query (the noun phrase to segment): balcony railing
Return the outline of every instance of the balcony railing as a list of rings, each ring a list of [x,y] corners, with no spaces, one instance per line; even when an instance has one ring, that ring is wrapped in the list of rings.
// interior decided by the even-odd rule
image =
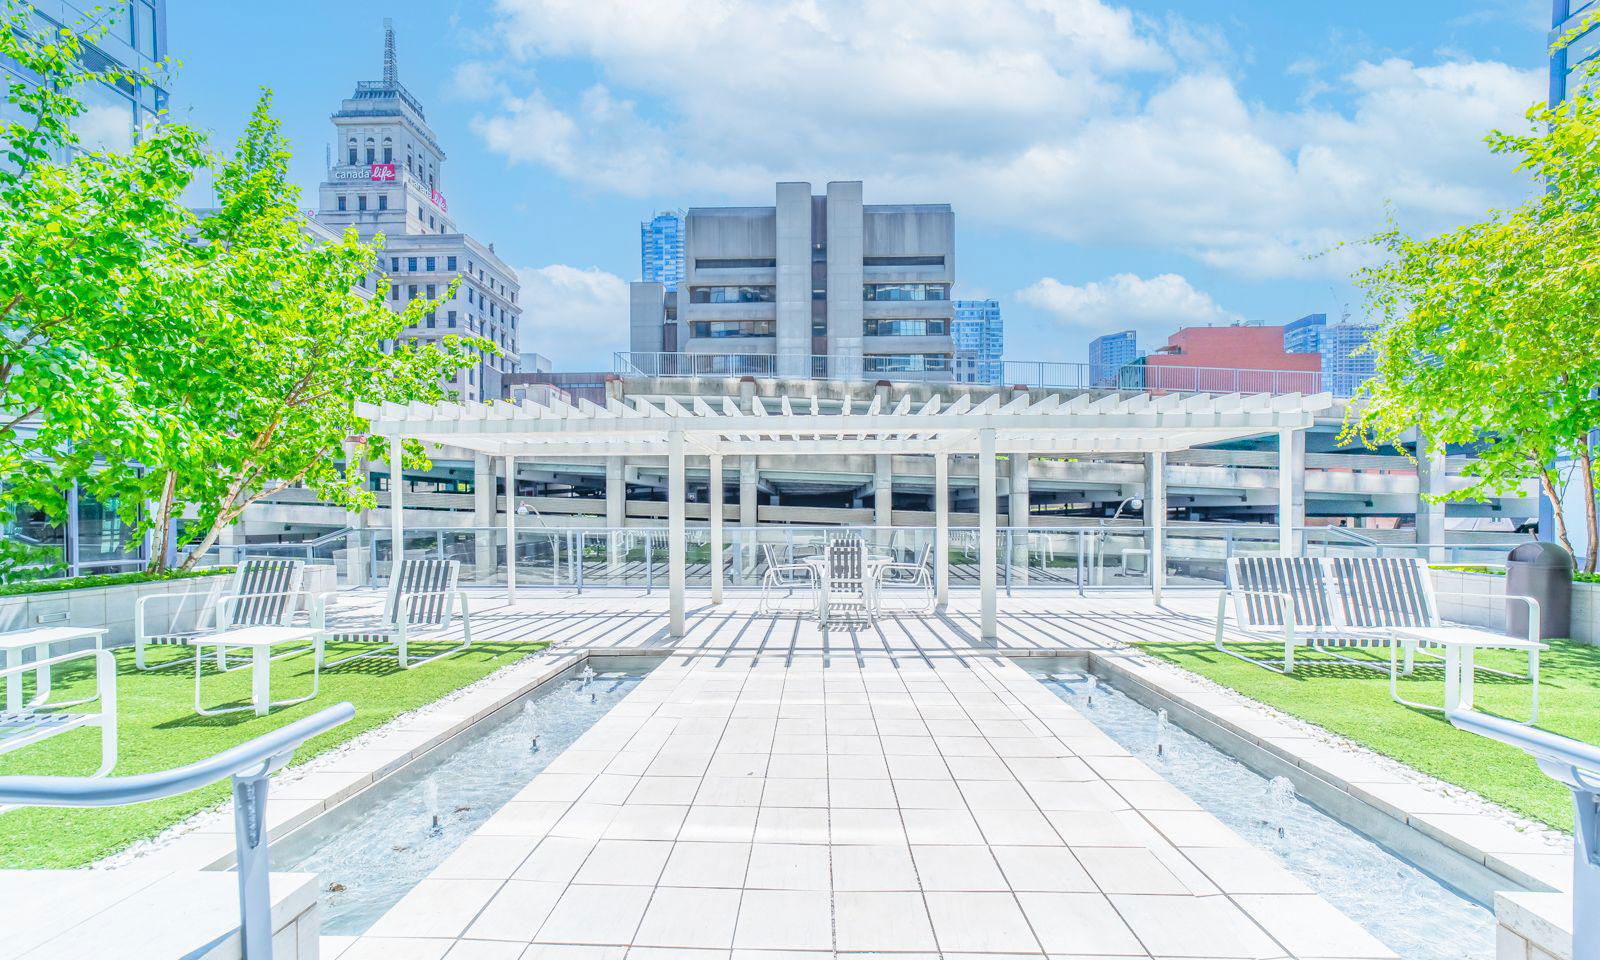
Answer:
[[[1001,378],[992,385],[1081,390],[1110,390],[1161,393],[1328,393],[1342,397],[1353,396],[1367,378],[1361,375],[1309,371],[1131,364],[1116,370],[1086,363],[1005,361],[1002,365]],[[844,358],[819,355],[788,357],[770,354],[733,354],[642,352],[615,353],[615,372],[625,377],[717,378],[750,376],[763,379],[798,379],[891,380],[921,382],[950,382],[956,379],[952,360],[916,355],[894,356],[869,355],[856,362]]]

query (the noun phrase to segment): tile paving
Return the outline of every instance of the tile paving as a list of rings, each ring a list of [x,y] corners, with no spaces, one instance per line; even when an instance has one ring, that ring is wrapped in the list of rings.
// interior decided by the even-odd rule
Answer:
[[[1390,952],[1177,792],[1010,661],[974,644],[968,613],[825,634],[811,623],[753,617],[736,602],[695,616],[695,629],[632,694],[558,758],[432,875],[358,939],[326,939],[324,957],[345,960],[716,957],[727,960],[918,957],[1379,958]],[[1102,646],[1105,621],[1088,616],[1064,632],[1057,616],[1024,607],[1006,619],[1005,646]],[[597,617],[609,599],[561,607],[582,619],[592,603],[595,645],[660,645],[658,610],[640,606],[632,631]],[[1204,636],[1204,620],[1168,617],[1152,630]],[[542,622],[536,610],[526,629],[580,637],[582,629]]]

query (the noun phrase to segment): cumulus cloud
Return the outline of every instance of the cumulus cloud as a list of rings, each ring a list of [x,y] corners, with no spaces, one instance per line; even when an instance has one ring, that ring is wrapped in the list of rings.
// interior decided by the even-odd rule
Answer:
[[[585,269],[559,264],[535,268],[518,268],[524,314],[520,327],[521,350],[541,353],[555,361],[558,370],[612,370],[614,352],[627,349],[629,302],[627,282],[612,273],[593,267]]]
[[[1146,18],[1102,0],[927,0],[909,20],[897,0],[774,0],[709,5],[693,0],[497,0],[500,54],[467,75],[477,89],[507,88],[473,124],[487,146],[515,162],[540,165],[583,185],[638,196],[680,196],[684,203],[768,201],[775,180],[863,179],[873,202],[951,201],[961,216],[1081,242],[1171,250],[1241,275],[1276,276],[1346,273],[1353,254],[1305,259],[1379,227],[1387,200],[1411,229],[1433,230],[1515,201],[1529,188],[1480,144],[1488,128],[1514,126],[1540,91],[1539,71],[1469,60],[1421,64],[1399,59],[1357,63],[1341,75],[1302,78],[1322,91],[1295,111],[1274,111],[1244,97],[1231,74],[1224,36],[1174,17]],[[540,86],[526,71],[546,58],[587,60],[597,80],[582,92]]]
[[[1145,278],[1125,272],[1101,280],[1073,286],[1046,276],[1015,294],[1015,300],[1041,310],[1063,327],[1093,335],[1129,328],[1139,330],[1143,341],[1154,333],[1164,335],[1182,326],[1225,325],[1243,321],[1243,317],[1219,305],[1210,295],[1194,287],[1184,276],[1168,273]]]

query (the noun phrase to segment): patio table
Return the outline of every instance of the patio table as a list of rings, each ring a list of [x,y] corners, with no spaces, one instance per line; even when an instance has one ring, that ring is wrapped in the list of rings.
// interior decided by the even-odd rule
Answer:
[[[207,717],[252,709],[257,716],[265,716],[272,707],[287,706],[308,701],[317,695],[321,664],[313,657],[313,680],[311,692],[303,697],[277,701],[270,700],[270,665],[275,658],[270,654],[273,646],[290,643],[314,643],[317,631],[310,627],[250,626],[192,638],[188,642],[195,650],[195,712]],[[220,653],[229,648],[248,650],[250,654],[251,686],[251,706],[206,709],[201,706],[201,675],[204,647],[217,646]]]
[[[101,649],[107,628],[62,626],[30,629],[0,634],[0,651],[4,654],[3,666],[8,669],[22,665],[24,652],[33,650],[36,662],[48,659],[50,645],[92,637],[96,649]],[[5,711],[10,712],[23,709],[23,675],[20,671],[7,674],[5,688]],[[51,667],[44,666],[35,669],[36,687],[33,704],[45,703],[51,689]],[[72,706],[95,698],[90,698],[51,706]]]
[[[804,558],[800,561],[813,569],[815,573],[814,588],[819,621],[823,624],[828,623],[829,615],[828,558],[824,555]],[[869,610],[876,612],[877,570],[891,560],[886,557],[870,555],[865,558],[864,574],[865,578],[866,603]]]
[[[1443,647],[1445,677],[1444,710],[1469,710],[1473,708],[1476,667],[1475,654],[1478,649],[1500,649],[1526,652],[1529,657],[1529,678],[1532,683],[1532,722],[1536,722],[1538,713],[1539,653],[1549,649],[1547,644],[1524,638],[1495,635],[1480,628],[1453,626],[1393,628],[1397,643],[1391,644],[1391,681],[1392,693],[1398,702],[1435,709],[1441,708],[1401,701],[1394,689],[1398,646],[1414,648],[1420,645]]]

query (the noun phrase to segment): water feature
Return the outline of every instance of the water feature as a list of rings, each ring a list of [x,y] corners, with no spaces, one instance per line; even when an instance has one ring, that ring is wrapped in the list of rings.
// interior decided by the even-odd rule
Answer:
[[[1493,960],[1495,928],[1492,912],[1297,797],[1292,782],[1282,777],[1267,780],[1199,738],[1163,722],[1164,713],[1155,713],[1090,675],[1059,672],[1049,665],[1023,664],[1049,688],[1127,750],[1149,763],[1162,777],[1255,846],[1275,857],[1286,869],[1406,960]]]
[[[595,672],[592,667],[546,686],[516,709],[507,710],[463,735],[459,746],[440,748],[448,753],[420,770],[402,770],[298,833],[272,846],[272,869],[319,873],[322,884],[323,935],[354,935],[366,929],[455,850],[459,845],[640,682],[649,669],[631,663]]]

